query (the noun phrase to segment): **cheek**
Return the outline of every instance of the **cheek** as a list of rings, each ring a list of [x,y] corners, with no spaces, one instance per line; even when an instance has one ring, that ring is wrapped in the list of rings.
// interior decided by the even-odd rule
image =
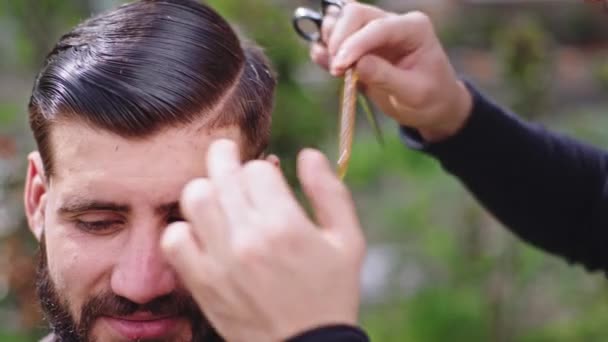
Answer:
[[[46,226],[45,235],[49,274],[59,292],[63,294],[70,303],[71,311],[80,312],[73,308],[80,308],[87,299],[101,292],[109,289],[109,276],[113,263],[112,256],[118,255],[111,252],[111,241],[85,235],[79,232],[74,232],[74,228],[55,224]]]

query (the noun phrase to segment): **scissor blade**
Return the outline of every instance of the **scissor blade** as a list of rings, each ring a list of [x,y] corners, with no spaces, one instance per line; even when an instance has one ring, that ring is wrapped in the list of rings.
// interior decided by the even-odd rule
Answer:
[[[383,133],[381,128],[379,124],[377,116],[374,111],[372,111],[370,106],[365,96],[359,93],[358,98],[359,104],[365,112],[367,120],[371,127],[374,133],[375,137],[377,141],[380,145],[384,146],[384,142]]]

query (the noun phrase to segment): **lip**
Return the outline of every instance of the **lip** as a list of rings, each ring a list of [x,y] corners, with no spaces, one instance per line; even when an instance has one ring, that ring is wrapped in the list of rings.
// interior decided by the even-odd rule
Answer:
[[[168,336],[175,328],[178,323],[178,317],[157,317],[159,318],[137,315],[139,316],[119,317],[103,317],[107,324],[118,333],[127,339],[131,340],[142,339],[156,339]]]

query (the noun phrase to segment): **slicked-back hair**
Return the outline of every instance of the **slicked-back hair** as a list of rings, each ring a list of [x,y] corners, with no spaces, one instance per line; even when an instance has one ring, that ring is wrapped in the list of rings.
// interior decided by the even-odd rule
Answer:
[[[130,139],[143,139],[168,128],[176,128],[203,120],[208,128],[218,128],[233,125],[240,127],[244,141],[241,147],[245,158],[255,158],[266,148],[269,138],[275,85],[276,81],[268,61],[261,50],[254,45],[241,41],[226,21],[209,7],[193,0],[139,0],[87,20],[62,37],[47,57],[43,67],[36,79],[29,106],[29,121],[48,177],[53,173],[53,153],[61,153],[51,149],[50,132],[53,122],[72,120]]]

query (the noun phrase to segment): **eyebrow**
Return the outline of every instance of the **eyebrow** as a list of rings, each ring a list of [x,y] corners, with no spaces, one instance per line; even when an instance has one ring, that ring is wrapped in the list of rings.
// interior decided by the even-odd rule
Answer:
[[[94,211],[108,211],[120,213],[127,214],[131,211],[131,207],[128,205],[110,202],[101,201],[93,200],[88,200],[75,198],[65,202],[58,210],[59,214],[64,215],[70,215],[77,214],[85,212]]]
[[[176,213],[181,213],[179,202],[175,201],[169,203],[167,203],[156,207],[154,211],[158,215],[164,215]]]
[[[131,206],[125,204],[103,201],[74,198],[65,202],[59,209],[58,211],[60,215],[73,215],[93,211],[107,211],[125,214],[129,214],[132,210]],[[157,206],[154,210],[155,214],[160,215],[164,215],[181,212],[179,202],[175,201],[167,203]]]

